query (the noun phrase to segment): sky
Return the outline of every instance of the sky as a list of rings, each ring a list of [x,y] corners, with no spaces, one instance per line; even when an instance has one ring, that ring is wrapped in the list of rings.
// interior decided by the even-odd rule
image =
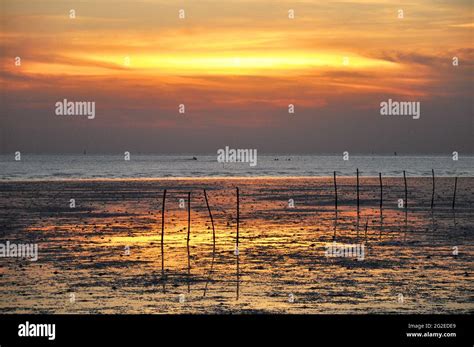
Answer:
[[[343,153],[383,154],[390,153],[431,154],[474,153],[473,110],[473,8],[472,1],[411,0],[406,1],[362,0],[358,1],[206,0],[194,1],[152,0],[48,1],[0,0],[0,93],[0,153],[24,152],[29,153],[110,153],[213,153],[224,147],[257,149],[259,153]],[[420,102],[420,117],[380,115],[380,103],[388,100]],[[55,104],[64,100],[95,102],[95,117],[57,115]],[[294,113],[289,113],[289,104],[294,105]],[[178,112],[182,103],[185,113]],[[452,65],[455,56],[459,64]]]

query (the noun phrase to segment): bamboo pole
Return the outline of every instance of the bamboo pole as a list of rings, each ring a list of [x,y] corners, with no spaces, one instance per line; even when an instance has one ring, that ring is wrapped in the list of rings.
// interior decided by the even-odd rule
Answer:
[[[190,256],[190,249],[189,244],[190,240],[190,236],[191,216],[191,192],[188,192],[188,219],[187,238],[187,248],[188,268],[188,293],[190,293],[190,273],[191,269]]]
[[[357,167],[356,171],[357,181],[357,213],[359,216],[360,209],[359,192],[359,170]]]
[[[165,217],[165,202],[167,190],[165,189],[163,194],[162,207],[162,218],[161,237],[161,258],[162,276],[163,286],[163,290],[165,290],[165,285],[164,278],[165,280],[164,261],[164,237]]]
[[[240,213],[239,208],[240,210],[239,201],[239,189],[240,188],[236,187],[237,206],[237,224],[236,241],[236,247],[237,253],[239,250],[239,231],[240,217]]]
[[[216,245],[215,240],[216,242],[215,235],[215,229],[212,215],[210,207],[208,201],[207,194],[205,189],[203,189],[206,203],[210,218],[213,232],[213,249],[212,254],[211,267],[209,273],[208,278],[205,285],[203,296],[205,297],[207,292],[209,282],[210,282],[213,271],[214,264],[215,258]]]
[[[239,235],[240,213],[240,206],[239,199],[240,201],[239,189],[240,188],[236,187],[237,207],[237,223],[236,244],[236,278],[237,282],[236,291],[236,300],[239,300],[240,282],[240,263],[239,259],[240,255],[239,244]]]
[[[366,219],[365,230],[365,241],[367,244],[367,238],[368,224],[368,218]]]
[[[357,219],[356,223],[357,235],[357,240],[359,237],[359,230],[360,212],[360,207],[359,188],[359,170],[357,167],[356,172],[356,182],[357,200]]]
[[[212,226],[213,234],[213,242],[215,248],[215,231],[213,219],[210,207],[208,201],[208,199],[207,194],[205,189],[203,189],[206,203],[210,218]]]
[[[334,181],[335,197],[335,207],[336,213],[337,215],[338,204],[337,187],[336,175],[336,171],[334,171]]]
[[[187,246],[189,247],[190,238],[190,234],[191,218],[191,192],[188,192],[188,220],[187,237]]]
[[[382,236],[383,222],[383,190],[382,175],[383,174],[379,173],[380,192],[380,227],[379,236],[380,240]]]
[[[455,207],[456,193],[457,187],[457,183],[458,177],[455,177],[455,182],[453,196],[452,208],[454,211]]]
[[[382,175],[383,174],[379,173],[380,192],[380,211],[382,214],[383,202],[383,190],[382,179]]]
[[[408,191],[407,186],[406,173],[404,169],[403,172],[404,181],[405,193],[405,205],[404,203],[405,209],[405,226],[404,241],[406,240],[406,236],[408,229]]]
[[[403,174],[404,179],[405,195],[405,210],[407,210],[408,206],[407,189],[407,184],[406,173],[404,169]]]
[[[434,207],[435,188],[435,176],[434,169],[432,169],[432,194],[431,205],[431,209],[435,208]]]

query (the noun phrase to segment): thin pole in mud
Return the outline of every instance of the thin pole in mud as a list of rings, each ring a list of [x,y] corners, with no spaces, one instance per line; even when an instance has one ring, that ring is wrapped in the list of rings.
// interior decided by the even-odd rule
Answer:
[[[239,258],[240,254],[239,249],[239,234],[240,214],[240,207],[239,200],[240,196],[239,193],[239,189],[240,188],[236,187],[237,207],[237,223],[236,244],[236,277],[237,281],[236,292],[236,300],[239,300],[240,279],[240,267],[239,269],[240,263]]]
[[[405,232],[404,239],[406,239],[406,235],[408,228],[408,200],[407,195],[408,197],[406,174],[405,170],[403,170],[404,183],[405,191]]]
[[[379,173],[380,192],[380,230],[379,237],[380,239],[382,235],[383,223],[383,188],[382,179],[382,175],[383,174]]]
[[[406,173],[404,169],[403,171],[404,184],[405,190],[405,209],[406,211],[408,207],[407,190],[407,186]]]
[[[336,235],[338,216],[338,201],[337,190],[336,171],[334,171],[334,182],[335,200],[335,211],[334,228],[333,239],[337,238],[336,237]]]
[[[205,189],[203,189],[206,203],[211,221],[213,233],[213,249],[212,254],[211,267],[209,273],[208,278],[205,285],[203,296],[205,297],[206,295],[209,282],[210,282],[213,271],[214,264],[215,258],[216,245],[215,240],[215,229],[212,215],[210,207],[208,201],[207,194]]]
[[[432,194],[431,205],[431,209],[435,208],[434,207],[435,188],[435,176],[434,169],[432,169]]]
[[[383,174],[379,173],[380,192],[380,212],[382,215],[383,199],[383,190],[382,179],[382,175]]]
[[[212,215],[211,210],[209,205],[208,200],[207,194],[205,189],[203,189],[206,203],[210,218],[213,232],[213,242],[215,248],[215,229]]]
[[[163,286],[163,290],[165,290],[165,284],[164,279],[165,275],[164,268],[164,236],[165,216],[165,202],[167,190],[165,189],[163,194],[162,207],[162,218],[161,237],[161,258],[162,276]]]
[[[457,187],[457,183],[458,177],[455,177],[455,182],[453,196],[452,208],[454,211],[455,207],[456,193]]]
[[[189,248],[190,235],[191,217],[191,194],[192,193],[188,192],[188,220],[187,237],[187,245]]]
[[[239,241],[239,226],[240,222],[239,199],[239,189],[240,188],[236,187],[237,206],[237,224],[236,241],[236,249],[238,253]]]
[[[365,230],[365,241],[367,244],[367,237],[368,223],[368,218],[366,219]]]
[[[435,221],[434,212],[432,209],[431,214],[431,225],[433,233],[432,235],[433,237],[433,243],[435,240],[435,234],[436,228]]]
[[[189,244],[190,240],[190,236],[191,216],[191,192],[188,192],[188,219],[187,238],[187,248],[188,268],[188,293],[190,293],[190,272],[191,268],[190,259],[190,249]]]
[[[360,209],[359,192],[359,171],[357,167],[356,171],[357,181],[357,213],[359,216]]]
[[[357,220],[356,224],[357,234],[357,238],[359,238],[359,226],[360,212],[360,208],[359,189],[359,171],[357,167],[356,172],[356,181],[357,199]]]

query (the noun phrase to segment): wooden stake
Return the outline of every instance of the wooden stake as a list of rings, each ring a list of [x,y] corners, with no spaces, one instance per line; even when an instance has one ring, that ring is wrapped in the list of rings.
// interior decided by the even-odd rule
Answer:
[[[213,234],[213,242],[215,248],[215,231],[213,219],[210,207],[209,206],[206,190],[204,188],[204,194],[206,203],[210,217],[212,226]]]
[[[213,271],[214,264],[215,258],[216,245],[215,240],[215,231],[213,219],[210,207],[208,201],[207,194],[205,189],[203,189],[206,203],[210,217],[212,226],[213,234],[213,249],[212,254],[211,267],[209,273],[208,278],[206,282],[203,296],[205,296],[206,295],[209,282],[210,282]]]
[[[382,179],[382,175],[383,174],[379,173],[380,192],[380,211],[382,214],[383,200],[383,190]]]
[[[356,171],[357,179],[357,214],[359,215],[360,206],[359,197],[359,172],[358,167]]]
[[[383,223],[383,188],[382,179],[382,175],[383,174],[379,173],[380,192],[380,226],[379,237],[380,239],[382,235]]]
[[[405,190],[405,226],[404,241],[406,240],[406,236],[408,229],[408,203],[407,190],[407,186],[406,173],[404,169],[403,173]]]
[[[240,216],[239,195],[239,189],[240,188],[236,187],[237,205],[237,223],[236,244],[236,277],[237,281],[236,292],[236,300],[239,300],[240,278],[239,269],[240,264],[239,259],[240,254],[239,247],[239,232]]]
[[[188,192],[188,219],[187,238],[187,248],[188,268],[188,282],[187,280],[188,293],[190,293],[190,277],[191,273],[190,272],[191,268],[190,257],[190,249],[189,245],[190,239],[190,235],[191,215],[191,192]]]
[[[334,181],[335,197],[335,208],[337,214],[338,204],[337,187],[336,175],[336,171],[334,171]]]
[[[239,229],[240,219],[239,202],[239,189],[237,186],[236,190],[237,202],[237,225],[236,242],[237,251],[238,253],[239,239]]]
[[[458,177],[455,177],[455,181],[454,190],[453,196],[452,209],[454,210],[455,208],[456,191],[457,189],[457,181]]]
[[[187,238],[187,244],[189,247],[190,238],[190,234],[191,216],[191,194],[192,193],[188,192],[188,221]]]
[[[434,169],[432,169],[432,194],[431,205],[431,209],[435,208],[434,207],[435,188],[435,178]]]
[[[365,230],[365,241],[367,244],[367,237],[368,223],[368,218],[366,219]]]
[[[163,289],[164,287],[164,279],[165,275],[164,270],[164,236],[165,216],[165,202],[167,190],[165,189],[163,194],[162,207],[162,219],[161,238],[161,257],[162,273]]]
[[[405,209],[406,211],[408,207],[407,190],[407,186],[406,173],[404,169],[403,174],[404,179],[405,193]]]

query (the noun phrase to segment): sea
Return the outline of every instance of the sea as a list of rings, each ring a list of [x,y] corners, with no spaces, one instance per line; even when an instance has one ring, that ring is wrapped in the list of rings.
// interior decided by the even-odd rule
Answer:
[[[436,177],[474,177],[474,156],[460,156],[454,161],[452,156],[390,155],[382,156],[352,155],[345,161],[342,155],[258,154],[256,165],[245,162],[224,163],[218,162],[216,154],[186,154],[174,155],[152,154],[130,154],[130,160],[125,160],[124,154],[56,154],[21,154],[21,159],[12,154],[0,154],[0,181],[33,180],[118,179],[192,178],[221,177],[315,177],[333,176],[334,170],[338,176],[355,176],[357,168],[361,176],[378,176],[380,172],[385,177],[401,177],[405,169],[407,176],[431,176],[433,169]]]

